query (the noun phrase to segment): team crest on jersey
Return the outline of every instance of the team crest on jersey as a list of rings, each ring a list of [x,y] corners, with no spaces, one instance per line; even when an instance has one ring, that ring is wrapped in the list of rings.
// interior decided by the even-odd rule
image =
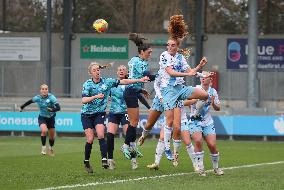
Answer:
[[[46,102],[47,104],[50,103],[50,99],[47,99]]]
[[[106,90],[107,88],[108,87],[104,84],[103,84],[99,87],[103,90]]]

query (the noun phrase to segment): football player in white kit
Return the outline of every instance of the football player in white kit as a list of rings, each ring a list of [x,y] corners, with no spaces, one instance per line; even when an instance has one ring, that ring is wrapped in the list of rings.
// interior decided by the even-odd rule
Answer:
[[[154,125],[158,118],[162,113],[164,110],[162,103],[163,99],[161,95],[160,89],[160,85],[163,80],[166,80],[164,79],[163,78],[159,73],[155,80],[154,87],[156,94],[152,104],[151,111],[146,124],[145,129],[143,129],[142,135],[139,139],[137,144],[142,145],[147,135]],[[188,121],[183,103],[183,101],[179,101],[178,106],[174,109],[179,111],[177,111],[177,112],[177,116],[182,119],[176,119],[176,122],[180,122],[182,138],[186,146],[187,151],[193,163],[193,159],[194,147],[191,142],[188,125]],[[157,170],[159,167],[160,161],[165,150],[166,149],[164,141],[164,133],[171,133],[171,131],[167,131],[165,127],[165,118],[163,122],[159,124],[163,126],[161,129],[159,141],[158,141],[156,149],[155,157],[155,161],[154,163],[147,166],[148,168]],[[181,139],[172,140],[174,141],[174,155],[172,159],[166,158],[173,161],[173,165],[176,166],[178,165],[178,154],[181,144]],[[157,116],[155,117],[151,117],[151,115]],[[178,114],[179,113],[181,113],[181,116],[179,115]],[[167,135],[171,136],[171,134]]]
[[[165,111],[166,120],[165,137],[165,141],[164,139],[166,149],[165,152],[168,158],[173,158],[172,153],[170,149],[169,142],[170,135],[173,128],[173,139],[177,140],[180,139],[180,113],[178,110],[174,110],[178,103],[180,101],[188,99],[197,99],[206,100],[208,97],[208,93],[202,89],[184,85],[184,77],[189,76],[195,76],[197,71],[207,64],[207,58],[202,58],[200,62],[196,67],[192,69],[188,64],[184,56],[180,53],[178,53],[178,48],[182,40],[187,34],[186,29],[187,27],[183,19],[183,15],[173,15],[170,19],[168,30],[170,37],[167,43],[167,51],[165,51],[161,54],[159,63],[161,71],[164,71],[161,76],[165,79],[161,83],[161,92],[163,99],[163,104]]]
[[[200,79],[201,85],[196,86],[197,88],[204,89],[209,94],[209,98],[205,103],[200,111],[200,118],[191,117],[189,125],[190,131],[192,138],[195,143],[194,154],[194,163],[197,167],[196,169],[200,176],[206,176],[203,163],[204,153],[202,146],[203,137],[206,142],[209,149],[214,172],[217,175],[224,175],[223,169],[219,168],[219,153],[216,146],[216,134],[213,120],[211,115],[209,112],[211,105],[215,111],[220,111],[220,103],[217,92],[211,85],[211,73],[202,71],[203,76]],[[196,108],[196,104],[197,104],[199,100],[190,100],[193,104],[190,106],[191,110],[191,116],[195,112]]]

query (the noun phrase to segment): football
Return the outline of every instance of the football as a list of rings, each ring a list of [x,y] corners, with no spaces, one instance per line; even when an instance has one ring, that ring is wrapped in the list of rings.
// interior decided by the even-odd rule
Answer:
[[[108,28],[108,22],[103,19],[98,19],[93,22],[93,27],[98,33],[102,33],[106,32],[106,31]]]

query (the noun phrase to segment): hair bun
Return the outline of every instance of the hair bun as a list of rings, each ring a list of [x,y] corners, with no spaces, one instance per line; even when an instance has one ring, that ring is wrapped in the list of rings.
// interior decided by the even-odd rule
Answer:
[[[136,45],[136,46],[140,46],[144,44],[144,40],[146,40],[146,38],[142,37],[136,33],[129,33],[129,38],[128,36],[129,40],[133,41]]]

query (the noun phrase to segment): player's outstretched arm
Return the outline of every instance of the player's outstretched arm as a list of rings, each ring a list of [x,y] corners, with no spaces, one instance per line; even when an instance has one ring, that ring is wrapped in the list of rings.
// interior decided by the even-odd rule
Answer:
[[[136,83],[138,82],[142,82],[145,83],[149,81],[149,77],[145,76],[145,77],[138,79],[124,79],[120,80],[120,83],[118,83],[124,85]]]
[[[22,112],[25,107],[33,103],[34,103],[32,99],[29,100],[20,106],[20,110],[18,111]]]

